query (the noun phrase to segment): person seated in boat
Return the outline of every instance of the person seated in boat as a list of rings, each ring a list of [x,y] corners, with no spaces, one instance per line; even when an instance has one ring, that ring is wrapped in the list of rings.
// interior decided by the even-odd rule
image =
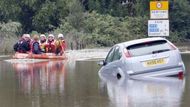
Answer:
[[[30,44],[31,39],[29,34],[23,34],[23,35],[18,42],[14,45],[14,49],[16,52],[23,53],[29,53],[31,49]]]
[[[49,33],[47,42],[45,46],[46,53],[55,53],[55,44],[54,35],[52,34],[50,34]]]
[[[45,53],[46,52],[45,48],[46,42],[46,36],[43,34],[41,34],[40,37],[40,42],[39,40],[40,47],[42,52]]]
[[[39,36],[35,34],[33,37],[32,46],[31,45],[32,51],[32,53],[35,54],[41,54],[42,53],[41,50],[39,42]]]
[[[58,39],[55,43],[56,47],[56,55],[63,55],[63,54],[66,49],[66,44],[64,39],[64,35],[62,34],[58,34]]]

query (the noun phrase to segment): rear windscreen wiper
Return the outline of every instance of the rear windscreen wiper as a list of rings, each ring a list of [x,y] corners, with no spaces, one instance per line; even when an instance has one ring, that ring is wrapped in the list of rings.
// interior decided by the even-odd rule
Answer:
[[[152,55],[153,54],[159,53],[171,50],[169,49],[162,49],[164,50],[160,50],[152,51]]]

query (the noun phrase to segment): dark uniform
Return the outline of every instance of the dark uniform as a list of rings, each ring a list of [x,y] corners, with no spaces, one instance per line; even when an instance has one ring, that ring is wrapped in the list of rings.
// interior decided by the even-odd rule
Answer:
[[[14,46],[14,51],[22,53],[26,53],[31,50],[30,45],[30,41],[27,41],[23,39],[21,39],[20,41],[19,39],[19,43],[18,41]]]
[[[35,54],[41,54],[42,53],[39,42],[35,41],[32,43],[32,53]]]

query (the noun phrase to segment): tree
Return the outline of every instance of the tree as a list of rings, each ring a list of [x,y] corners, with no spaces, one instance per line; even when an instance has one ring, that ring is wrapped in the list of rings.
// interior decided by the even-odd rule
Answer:
[[[77,0],[72,0],[72,2],[70,2],[69,7],[69,14],[67,18],[66,16],[66,18],[71,25],[76,29],[80,31],[81,29],[82,31],[81,27],[83,26],[83,22],[84,18],[83,9],[80,2]]]
[[[144,16],[148,17],[149,15],[149,10],[150,12],[149,7],[149,2],[151,1],[147,0],[136,0],[135,6],[134,7],[135,11],[135,15],[138,16]]]
[[[52,2],[48,1],[42,5],[41,8],[42,9],[39,9],[33,17],[32,20],[32,26],[35,28],[32,30],[36,30],[40,32],[47,32],[52,30],[57,26],[58,26],[59,19],[57,15],[56,5],[55,2]]]
[[[19,14],[17,13],[20,13],[21,9],[18,5],[15,0],[0,0],[0,22],[7,22],[11,19],[12,20],[18,20],[18,16]]]
[[[169,14],[170,22],[170,28],[171,34],[175,34],[170,36],[178,36],[173,38],[178,38],[180,40],[184,41],[186,39],[190,39],[190,11],[190,6],[188,1],[186,0],[174,0],[170,2],[170,13],[169,11],[170,15]]]

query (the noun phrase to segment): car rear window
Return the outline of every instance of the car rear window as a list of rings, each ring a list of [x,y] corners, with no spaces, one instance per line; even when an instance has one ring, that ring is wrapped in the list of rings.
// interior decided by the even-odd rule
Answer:
[[[152,54],[159,53],[172,50],[172,48],[170,44],[165,40],[159,40],[157,41],[153,41],[141,43],[133,45],[127,47],[127,49],[129,52],[131,56],[138,56]]]

